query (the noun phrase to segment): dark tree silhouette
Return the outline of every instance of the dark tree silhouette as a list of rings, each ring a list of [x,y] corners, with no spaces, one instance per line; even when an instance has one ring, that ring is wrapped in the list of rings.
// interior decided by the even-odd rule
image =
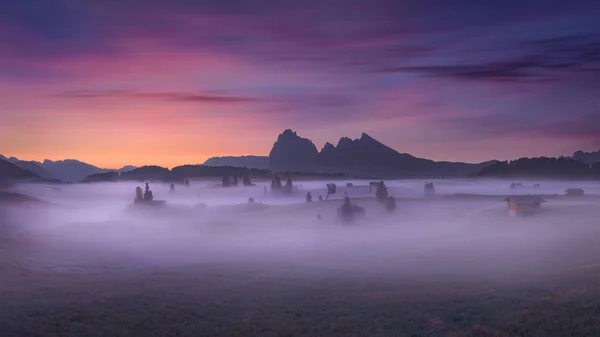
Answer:
[[[170,185],[170,192],[175,192],[175,186],[172,182]]]
[[[243,181],[243,185],[246,186],[251,186],[252,184],[249,177],[248,176],[244,176],[242,180]]]
[[[335,184],[331,183],[329,184],[327,184],[327,194],[326,198],[327,200],[329,196],[335,194],[337,190],[337,186]]]
[[[281,181],[278,176],[275,176],[271,183],[271,190],[274,191],[278,191],[282,189],[282,186]]]
[[[232,185],[235,186],[239,185],[238,184],[238,180],[237,176],[234,176],[233,179]]]
[[[352,216],[353,214],[353,210],[351,202],[349,197],[347,196],[346,196],[342,205],[339,210],[340,210],[340,213],[343,218],[348,218]]]
[[[312,196],[310,192],[308,192],[306,196],[306,202],[308,203],[312,203]]]
[[[222,181],[222,186],[225,187],[229,187],[230,185],[230,181],[229,176],[223,176]]]
[[[435,193],[435,189],[433,183],[434,182],[428,182],[430,183],[425,183],[424,187],[424,191],[425,195],[430,196],[434,195]]]
[[[286,184],[285,186],[286,190],[291,191],[293,188],[293,184],[291,178],[292,177],[288,177],[287,182],[286,180]]]
[[[390,212],[391,212],[395,211],[396,207],[396,199],[391,196],[389,196],[386,203],[386,209]]]
[[[143,200],[143,193],[142,188],[138,186],[137,188],[136,186],[136,196],[135,201],[139,201]]]
[[[378,185],[376,191],[376,197],[379,202],[384,203],[387,201],[388,196],[388,192],[386,187],[383,181],[381,181]]]
[[[357,205],[353,205],[350,200],[350,199],[347,195],[344,199],[344,202],[341,207],[338,208],[338,216],[344,221],[349,222],[353,220],[356,214],[364,214],[364,209],[361,207]]]
[[[150,184],[146,183],[144,196],[143,197],[144,200],[149,201],[153,200],[153,196],[152,192],[149,187],[149,185]]]

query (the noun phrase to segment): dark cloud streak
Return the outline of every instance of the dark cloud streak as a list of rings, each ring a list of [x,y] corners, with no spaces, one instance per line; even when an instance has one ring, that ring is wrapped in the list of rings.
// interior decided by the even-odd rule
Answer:
[[[413,72],[436,76],[481,80],[500,81],[526,81],[553,80],[560,76],[559,72],[570,71],[593,70],[600,66],[600,35],[582,35],[549,39],[529,42],[524,46],[534,50],[525,55],[500,61],[451,65],[432,65],[384,68],[376,71],[384,73],[392,73]]]
[[[196,94],[186,93],[164,92],[141,92],[129,90],[108,90],[106,91],[70,91],[57,94],[53,97],[80,99],[112,99],[117,98],[151,100],[173,101],[197,103],[239,104],[244,103],[262,103],[275,102],[274,100],[270,100],[258,98],[239,96],[234,96],[210,94]]]

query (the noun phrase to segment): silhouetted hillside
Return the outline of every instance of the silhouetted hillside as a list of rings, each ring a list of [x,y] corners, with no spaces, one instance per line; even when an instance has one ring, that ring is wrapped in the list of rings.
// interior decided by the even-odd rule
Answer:
[[[270,154],[270,168],[274,171],[294,171],[323,173],[328,172],[339,172],[357,176],[412,177],[441,176],[466,176],[477,172],[495,161],[476,164],[444,162],[436,162],[428,159],[418,158],[408,154],[400,153],[376,140],[365,133],[358,139],[341,138],[336,146],[327,142],[319,153],[312,141],[298,136],[296,132],[286,129],[277,139]]]
[[[124,172],[128,172],[138,168],[137,166],[127,165],[117,170],[109,170],[109,172],[111,171]]]
[[[600,162],[592,165],[567,157],[551,158],[543,157],[537,158],[523,158],[516,160],[498,162],[482,169],[476,176],[481,177],[528,177],[551,178],[574,179],[584,179],[597,178],[600,174]]]
[[[17,159],[19,158],[11,157],[7,159],[12,163],[22,168],[32,172],[41,177],[47,179],[57,179],[41,165],[42,163],[35,161],[24,161]]]
[[[58,161],[45,160],[42,164],[45,169],[52,174],[52,176],[65,182],[77,182],[81,181],[87,176],[92,174],[104,172],[104,170],[92,165],[73,159],[66,159]]]
[[[22,168],[4,159],[0,159],[0,180],[9,181],[41,181],[45,179],[32,172]]]
[[[591,152],[576,151],[573,155],[572,157],[573,159],[581,161],[585,163],[596,163],[600,162],[600,149],[599,151]]]
[[[173,176],[170,170],[166,168],[158,166],[143,166],[127,172],[122,172],[119,177],[120,180],[160,180],[169,181],[173,180]]]
[[[81,181],[86,177],[92,174],[105,172],[114,170],[107,170],[99,168],[93,165],[82,162],[77,160],[69,159],[57,161],[45,160],[43,162],[33,161],[26,161],[13,157],[7,158],[7,160],[21,168],[28,170],[45,179],[52,180],[57,180],[65,182],[77,182]]]
[[[204,166],[218,166],[222,167],[226,166],[233,167],[245,167],[251,169],[253,168],[258,169],[269,169],[269,156],[254,156],[250,155],[248,156],[240,156],[236,157],[232,156],[218,157],[214,157],[210,158],[204,162]]]

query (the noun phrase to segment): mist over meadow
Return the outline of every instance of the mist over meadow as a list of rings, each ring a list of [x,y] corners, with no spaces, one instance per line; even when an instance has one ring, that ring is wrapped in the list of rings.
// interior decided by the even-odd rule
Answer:
[[[269,182],[259,182],[256,186],[222,188],[218,181],[200,180],[188,188],[179,186],[170,194],[168,184],[149,183],[156,199],[168,201],[163,208],[132,207],[135,187],[143,183],[108,183],[64,185],[57,188],[51,185],[24,184],[14,187],[11,191],[39,198],[41,203],[3,206],[4,224],[17,237],[27,238],[33,263],[66,268],[74,265],[92,267],[111,265],[132,268],[219,262],[279,262],[383,274],[414,275],[482,276],[523,273],[559,267],[574,258],[583,241],[599,232],[595,220],[598,214],[600,184],[592,182],[524,181],[524,188],[509,189],[510,180],[435,180],[436,197],[424,198],[422,180],[386,182],[389,194],[397,199],[398,207],[392,214],[376,201],[367,181],[338,181],[338,191],[326,201],[318,202],[316,196],[326,197],[326,181],[297,181],[292,195],[277,195],[264,191]],[[503,196],[533,193],[548,196],[539,214],[516,218],[508,216]],[[339,220],[335,214],[345,194],[366,210],[365,216],[349,224]],[[565,198],[564,191],[571,187],[583,188],[587,195],[582,198]],[[315,200],[312,204],[305,204],[306,192],[311,192]],[[248,198],[254,198],[255,204],[248,204]]]
[[[424,196],[424,180],[385,181],[389,193],[398,205],[393,213],[377,200],[367,180],[336,180],[337,192],[327,198],[326,180],[297,180],[291,194],[271,193],[268,181],[255,181],[255,186],[222,187],[218,180],[192,180],[190,188],[177,184],[171,193],[169,184],[149,182],[155,199],[167,201],[161,208],[134,204],[135,188],[145,184],[127,182],[55,185],[21,184],[4,191],[0,208],[1,236],[0,325],[7,336],[20,336],[24,333],[43,336],[147,335],[218,336],[373,336],[425,336],[530,335],[561,336],[573,330],[591,334],[598,324],[594,299],[599,295],[597,271],[600,253],[600,184],[596,181],[520,181],[524,186],[510,189],[510,180],[434,180],[435,196]],[[505,196],[519,194],[536,194],[547,200],[536,213],[526,216],[509,216]],[[365,212],[350,222],[342,221],[336,213],[346,195]],[[564,196],[566,188],[584,188],[585,196]],[[306,203],[306,193],[311,192],[313,203]]]

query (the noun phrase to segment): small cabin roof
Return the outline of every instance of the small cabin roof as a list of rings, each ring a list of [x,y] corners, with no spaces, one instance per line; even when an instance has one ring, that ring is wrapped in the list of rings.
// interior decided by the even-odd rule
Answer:
[[[515,196],[509,196],[504,199],[504,201],[511,202],[515,202],[513,203],[520,204],[536,203],[547,202],[541,196],[533,195],[519,195]]]

